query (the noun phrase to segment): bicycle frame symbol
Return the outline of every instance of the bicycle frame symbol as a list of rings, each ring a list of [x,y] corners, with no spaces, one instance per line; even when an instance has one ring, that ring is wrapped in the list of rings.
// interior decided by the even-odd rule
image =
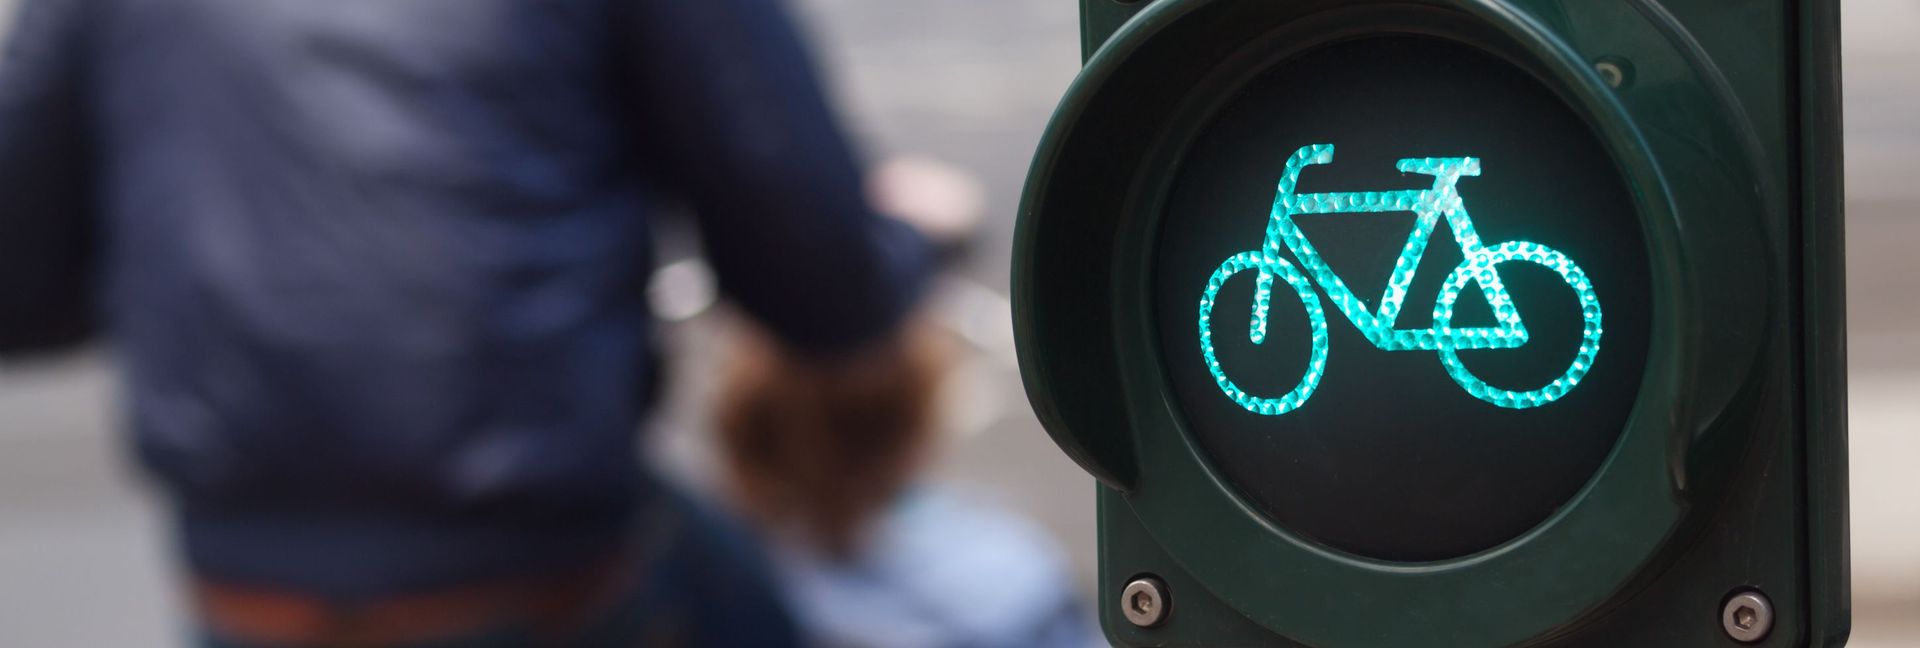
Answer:
[[[1430,190],[1297,194],[1295,188],[1303,168],[1332,162],[1334,145],[1318,144],[1301,148],[1288,159],[1271,210],[1263,248],[1230,256],[1210,276],[1199,306],[1199,334],[1203,358],[1218,387],[1240,406],[1256,414],[1278,416],[1303,406],[1316,390],[1327,368],[1329,342],[1325,312],[1308,278],[1318,283],[1338,310],[1375,346],[1382,351],[1436,351],[1450,377],[1470,395],[1497,406],[1522,410],[1554,402],[1575,388],[1592,366],[1602,334],[1600,301],[1585,273],[1563,253],[1533,242],[1513,241],[1484,246],[1455,187],[1461,176],[1480,176],[1480,161],[1473,157],[1402,159],[1396,165],[1401,172],[1434,176]],[[1545,385],[1527,392],[1497,388],[1474,376],[1458,357],[1459,349],[1516,349],[1528,343],[1529,333],[1502,282],[1496,266],[1509,262],[1536,263],[1556,273],[1576,292],[1584,321],[1581,342],[1569,369]],[[1251,395],[1227,377],[1215,352],[1210,324],[1218,292],[1231,277],[1248,270],[1258,270],[1249,334],[1252,344],[1264,344],[1275,277],[1283,280],[1298,295],[1310,322],[1312,351],[1304,376],[1290,392],[1273,398]],[[1293,219],[1300,214],[1361,214],[1412,211],[1417,218],[1389,278],[1377,310],[1371,313],[1324,260]],[[1435,226],[1444,217],[1465,258],[1442,286],[1434,304],[1431,329],[1398,329],[1395,324]],[[1497,322],[1491,327],[1455,328],[1451,323],[1456,301],[1469,282],[1478,285]],[[1307,272],[1281,257],[1282,247],[1290,251]]]

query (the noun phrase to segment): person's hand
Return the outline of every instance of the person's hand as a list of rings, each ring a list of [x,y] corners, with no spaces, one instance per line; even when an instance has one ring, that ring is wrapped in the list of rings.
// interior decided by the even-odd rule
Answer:
[[[936,390],[948,363],[944,340],[927,326],[911,324],[898,336],[849,355],[827,358],[792,354],[760,334],[744,334],[722,390],[716,420],[732,490],[748,513],[763,525],[798,535],[827,554],[844,557],[855,552],[864,523],[889,504],[920,468],[932,446]]]

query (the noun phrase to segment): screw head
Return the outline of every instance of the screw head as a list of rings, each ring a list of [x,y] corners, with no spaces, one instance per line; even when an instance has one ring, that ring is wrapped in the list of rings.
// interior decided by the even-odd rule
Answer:
[[[1131,580],[1122,591],[1120,600],[1122,612],[1128,621],[1139,627],[1152,627],[1164,621],[1169,612],[1169,600],[1163,584],[1156,578],[1148,576]]]
[[[1619,89],[1631,82],[1633,75],[1633,67],[1626,59],[1614,56],[1604,56],[1594,61],[1594,69],[1609,87],[1615,89]]]
[[[1722,617],[1723,628],[1731,639],[1744,643],[1755,643],[1765,638],[1770,631],[1773,624],[1773,611],[1769,600],[1760,591],[1751,590],[1738,593],[1728,599],[1723,606]]]

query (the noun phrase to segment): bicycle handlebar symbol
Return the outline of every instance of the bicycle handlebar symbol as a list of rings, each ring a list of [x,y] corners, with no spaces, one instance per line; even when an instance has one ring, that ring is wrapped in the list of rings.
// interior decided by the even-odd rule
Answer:
[[[1384,351],[1435,351],[1451,378],[1472,396],[1500,407],[1525,409],[1553,403],[1576,387],[1592,366],[1602,334],[1600,301],[1585,273],[1562,252],[1525,240],[1483,245],[1455,185],[1461,176],[1480,176],[1480,161],[1473,157],[1402,159],[1396,165],[1401,172],[1434,176],[1430,190],[1298,194],[1294,191],[1303,168],[1332,162],[1334,145],[1318,144],[1299,148],[1287,162],[1272,206],[1262,249],[1231,255],[1210,276],[1199,306],[1199,336],[1204,361],[1220,389],[1242,407],[1256,414],[1279,416],[1303,406],[1318,387],[1327,367],[1329,341],[1324,309],[1308,278],[1322,286],[1336,308],[1377,348]],[[1494,387],[1474,376],[1457,357],[1460,349],[1517,349],[1528,342],[1528,332],[1496,268],[1506,262],[1536,263],[1556,273],[1577,293],[1584,322],[1581,342],[1570,368],[1544,386],[1528,391],[1512,391]],[[1264,344],[1275,277],[1283,280],[1298,295],[1310,322],[1312,351],[1304,376],[1291,391],[1273,398],[1250,395],[1225,375],[1214,348],[1210,324],[1217,295],[1229,278],[1247,270],[1258,270],[1249,334],[1252,344]],[[1326,263],[1293,219],[1300,214],[1357,214],[1411,211],[1418,218],[1395,264],[1376,312],[1370,312]],[[1434,303],[1431,329],[1398,329],[1395,324],[1434,228],[1443,216],[1465,258],[1443,285]],[[1454,328],[1451,323],[1455,303],[1469,282],[1477,283],[1497,322],[1492,327]],[[1280,255],[1283,245],[1306,269],[1305,273]]]

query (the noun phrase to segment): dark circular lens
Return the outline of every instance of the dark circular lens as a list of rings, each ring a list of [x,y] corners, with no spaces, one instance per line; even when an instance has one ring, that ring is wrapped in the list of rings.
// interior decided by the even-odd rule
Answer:
[[[1393,35],[1337,42],[1285,58],[1238,84],[1185,152],[1167,200],[1155,247],[1155,314],[1167,374],[1188,430],[1218,472],[1256,507],[1285,529],[1335,549],[1387,561],[1431,561],[1468,555],[1509,541],[1549,518],[1587,483],[1613,449],[1636,399],[1648,347],[1651,281],[1645,242],[1627,188],[1613,161],[1585,120],[1541,79],[1509,61],[1469,45],[1429,36]],[[1261,275],[1268,276],[1265,336],[1254,334]],[[1291,160],[1299,171],[1295,185],[1285,182]],[[1423,211],[1432,230],[1420,236]]]

